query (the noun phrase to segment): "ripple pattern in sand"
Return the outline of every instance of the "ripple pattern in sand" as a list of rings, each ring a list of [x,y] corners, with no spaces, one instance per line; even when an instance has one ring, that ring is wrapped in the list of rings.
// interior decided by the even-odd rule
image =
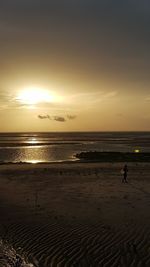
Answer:
[[[84,267],[89,266],[94,267],[98,266],[103,267],[146,267],[150,266],[150,245],[149,241],[150,234],[149,230],[135,225],[131,226],[125,226],[119,229],[115,229],[109,226],[101,224],[92,225],[74,224],[63,224],[56,221],[56,222],[46,225],[33,225],[21,224],[9,226],[9,232],[10,240],[16,247],[21,247],[21,253],[37,267]]]

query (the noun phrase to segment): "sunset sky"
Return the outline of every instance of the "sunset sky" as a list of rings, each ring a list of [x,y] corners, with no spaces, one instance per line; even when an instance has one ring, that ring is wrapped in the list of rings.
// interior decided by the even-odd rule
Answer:
[[[122,131],[150,130],[150,0],[144,0],[28,0],[0,0],[0,131]]]

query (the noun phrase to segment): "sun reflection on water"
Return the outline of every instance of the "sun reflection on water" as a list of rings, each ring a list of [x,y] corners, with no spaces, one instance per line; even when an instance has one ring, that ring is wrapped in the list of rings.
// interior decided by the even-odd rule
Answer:
[[[45,162],[41,160],[27,160],[26,163],[36,164]]]
[[[30,144],[38,144],[39,142],[36,138],[32,138],[27,142]]]

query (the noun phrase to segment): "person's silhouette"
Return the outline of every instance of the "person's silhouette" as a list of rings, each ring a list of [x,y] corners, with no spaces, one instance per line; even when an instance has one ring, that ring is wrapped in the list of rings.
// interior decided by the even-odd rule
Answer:
[[[128,168],[126,164],[125,163],[123,170],[123,177],[122,182],[128,183],[127,182],[127,178]]]

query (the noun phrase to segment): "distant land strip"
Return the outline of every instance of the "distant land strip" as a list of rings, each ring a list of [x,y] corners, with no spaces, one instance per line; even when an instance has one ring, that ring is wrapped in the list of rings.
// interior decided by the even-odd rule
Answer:
[[[94,151],[90,151],[88,152],[82,152],[75,155],[77,159],[78,159],[81,161],[90,161],[107,162],[150,162],[150,153],[146,152],[142,153],[124,152],[104,152]]]

